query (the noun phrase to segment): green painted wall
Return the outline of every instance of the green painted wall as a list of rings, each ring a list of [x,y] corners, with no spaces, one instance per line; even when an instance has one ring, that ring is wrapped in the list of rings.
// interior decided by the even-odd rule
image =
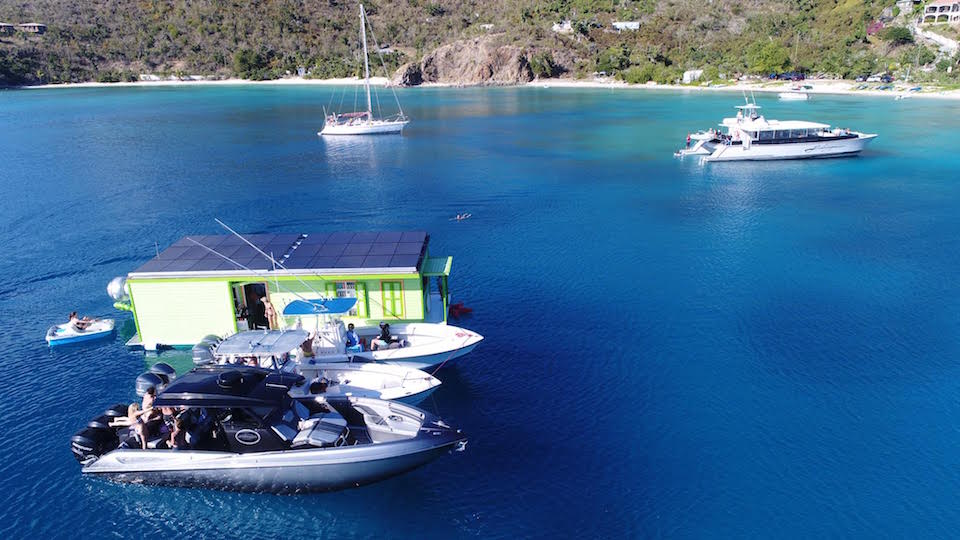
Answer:
[[[366,284],[369,317],[344,317],[345,322],[352,322],[360,326],[374,326],[380,321],[418,321],[424,318],[425,312],[420,274],[354,276],[301,276],[303,283],[290,276],[279,278],[279,288],[276,280],[259,277],[173,278],[169,279],[153,278],[127,280],[141,341],[148,346],[158,343],[166,345],[192,345],[208,334],[227,335],[236,331],[231,290],[231,283],[267,282],[270,300],[279,315],[284,307],[299,295],[306,298],[317,298],[317,293],[327,295],[326,283],[334,281],[354,281]],[[384,313],[382,281],[401,282],[403,318]],[[290,318],[282,323],[292,325],[296,318]]]
[[[381,278],[371,279],[338,278],[330,281],[352,281],[365,283],[367,290],[367,307],[370,317],[343,317],[344,321],[348,323],[352,322],[358,326],[374,326],[380,321],[415,320],[422,320],[424,316],[423,296],[421,289],[421,279],[419,275],[407,276],[403,279],[397,279],[393,276],[384,281],[398,281],[402,283],[403,293],[403,318],[392,317],[384,312],[382,301]],[[304,285],[298,282],[281,282],[279,291],[274,282],[269,281],[270,299],[278,313],[282,313],[284,307],[290,302],[298,298],[295,293],[307,298],[315,298],[317,294]],[[304,282],[321,294],[326,296],[326,284],[328,280],[303,278]],[[295,319],[291,318],[287,323],[292,325]]]
[[[236,331],[230,291],[225,281],[213,282],[145,282],[129,281],[128,285],[133,302],[141,340],[148,347],[158,343],[166,345],[192,345],[208,334],[228,335]]]

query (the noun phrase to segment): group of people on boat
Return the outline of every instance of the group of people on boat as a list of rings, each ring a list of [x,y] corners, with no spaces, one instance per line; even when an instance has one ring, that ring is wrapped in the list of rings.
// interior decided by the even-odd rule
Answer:
[[[156,395],[156,387],[149,387],[144,395],[141,404],[133,403],[128,406],[127,416],[117,418],[108,425],[119,428],[129,428],[128,436],[121,441],[120,448],[139,448],[146,450],[150,441],[156,441],[155,448],[185,450],[191,448],[193,443],[197,441],[200,433],[212,431],[212,420],[206,413],[206,409],[199,409],[163,407],[158,408],[154,406]]]
[[[370,341],[370,350],[374,351],[385,349],[392,349],[401,348],[406,345],[403,339],[392,334],[389,323],[379,322],[380,333]],[[357,332],[353,323],[349,323],[344,334],[344,344],[346,352],[361,352],[364,348],[364,342]],[[317,336],[316,332],[310,332],[306,340],[300,345],[301,353],[304,358],[311,358],[315,357],[314,343]]]

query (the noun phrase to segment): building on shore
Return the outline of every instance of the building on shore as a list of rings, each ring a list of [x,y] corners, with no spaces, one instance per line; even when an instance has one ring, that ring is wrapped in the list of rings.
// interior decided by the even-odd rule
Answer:
[[[39,34],[43,34],[46,32],[47,26],[41,23],[24,23],[16,26],[21,32]]]
[[[933,0],[924,5],[922,23],[949,23],[956,24],[960,23],[960,0]]]
[[[639,30],[640,25],[640,21],[614,21],[610,24],[619,32],[621,32],[625,30],[630,31],[635,31]]]
[[[10,35],[14,34],[15,30],[15,26],[13,24],[5,23],[0,22],[0,36],[6,35]]]
[[[428,252],[429,236],[424,232],[341,232],[331,233],[249,235],[245,238],[264,253],[271,254],[279,264],[275,267],[269,259],[238,237],[226,235],[184,237],[126,276],[126,285],[137,333],[127,344],[131,347],[155,351],[159,346],[190,347],[209,334],[224,336],[248,329],[248,318],[262,298],[266,298],[277,314],[269,323],[271,328],[287,328],[301,323],[306,328],[313,320],[284,319],[281,315],[286,305],[297,299],[356,297],[358,303],[342,319],[362,327],[376,327],[378,323],[446,322],[449,300],[448,279],[453,257],[431,257]]]

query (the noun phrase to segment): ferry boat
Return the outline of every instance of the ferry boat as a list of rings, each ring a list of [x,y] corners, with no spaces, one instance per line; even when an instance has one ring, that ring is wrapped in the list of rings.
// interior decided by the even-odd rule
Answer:
[[[678,157],[693,155],[702,156],[702,162],[727,161],[801,159],[852,156],[862,151],[869,142],[878,135],[832,127],[827,124],[804,121],[782,121],[767,119],[759,113],[760,107],[754,103],[748,103],[737,107],[737,115],[733,118],[725,118],[720,125],[722,129],[701,132],[690,137],[697,143],[676,153]]]

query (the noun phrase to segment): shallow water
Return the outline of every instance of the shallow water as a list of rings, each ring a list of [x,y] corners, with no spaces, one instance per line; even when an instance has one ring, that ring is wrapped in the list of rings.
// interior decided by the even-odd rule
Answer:
[[[334,88],[254,87],[70,89],[0,92],[0,311],[11,324],[0,337],[4,358],[0,379],[0,534],[54,537],[175,535],[209,537],[537,537],[952,536],[960,525],[958,431],[958,260],[960,256],[960,160],[942,135],[960,132],[960,119],[949,102],[816,96],[811,102],[783,104],[760,98],[769,118],[818,120],[881,134],[861,158],[804,162],[700,165],[671,157],[689,131],[714,126],[741,99],[735,94],[691,95],[619,90],[527,89],[419,89],[402,91],[401,99],[414,121],[402,137],[323,141],[315,135]],[[470,434],[469,449],[392,480],[330,495],[278,496],[116,485],[83,478],[69,451],[68,437],[107,405],[133,397],[133,382],[148,360],[121,345],[132,333],[129,316],[113,312],[104,285],[186,234],[220,234],[214,216],[245,232],[422,229],[431,232],[431,253],[454,255],[453,294],[475,310],[462,324],[487,336],[478,350],[438,374],[444,384],[424,406]],[[44,330],[73,310],[126,321],[115,342],[51,351],[43,341]],[[462,223],[448,220],[462,210],[474,215]]]

